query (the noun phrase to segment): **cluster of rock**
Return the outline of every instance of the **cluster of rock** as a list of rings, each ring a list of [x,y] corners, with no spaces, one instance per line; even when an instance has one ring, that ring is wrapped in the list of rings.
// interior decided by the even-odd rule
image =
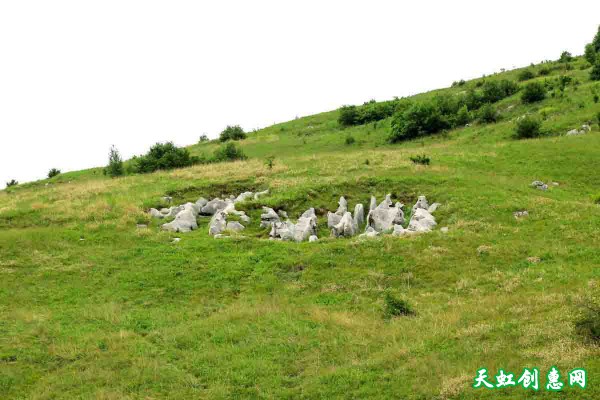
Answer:
[[[405,228],[406,222],[402,202],[393,202],[389,193],[379,205],[375,197],[371,197],[368,213],[365,218],[365,210],[362,204],[356,204],[352,212],[348,211],[348,202],[343,196],[339,199],[337,211],[327,213],[327,224],[333,238],[357,236],[364,226],[364,232],[359,237],[372,237],[391,232],[395,237],[431,231],[437,224],[432,214],[440,203],[429,204],[425,196],[420,196],[412,208],[410,220]],[[257,193],[245,192],[236,197],[207,199],[201,198],[194,203],[189,202],[182,205],[165,208],[159,210],[152,208],[149,214],[156,218],[175,218],[171,221],[162,225],[162,229],[175,232],[188,232],[198,228],[197,217],[210,215],[209,234],[216,238],[224,237],[223,232],[240,232],[246,227],[237,221],[227,221],[228,217],[234,214],[242,223],[249,223],[250,219],[244,211],[235,210],[236,203],[252,199],[257,200],[269,190]],[[286,212],[282,210],[278,212],[268,207],[263,207],[263,212],[260,217],[260,228],[270,228],[269,238],[275,240],[302,242],[307,241],[312,242],[317,241],[317,218],[314,207],[303,212],[295,223],[290,220]],[[164,201],[173,201],[165,198]]]
[[[540,190],[545,191],[548,189],[548,185],[542,181],[536,180],[537,181],[533,181],[530,186],[533,188]]]
[[[278,240],[302,242],[308,240],[312,242],[318,240],[317,235],[317,217],[314,208],[310,208],[299,217],[296,223],[290,221],[286,212],[284,211],[275,212],[272,208],[267,207],[263,207],[263,212],[261,215],[261,221],[260,226],[264,228],[270,226],[271,228],[269,235],[270,239]]]
[[[568,136],[581,135],[585,134],[591,131],[591,126],[587,124],[583,124],[580,129],[575,129],[568,131],[566,135]]]
[[[215,198],[210,201],[204,198],[200,198],[194,203],[189,202],[179,206],[173,206],[159,210],[152,208],[149,212],[152,217],[161,219],[166,218],[175,218],[174,220],[161,226],[164,230],[176,232],[189,232],[198,228],[197,221],[197,216],[212,216],[209,226],[209,234],[213,236],[220,234],[226,230],[234,232],[239,232],[245,228],[240,222],[234,221],[227,222],[227,215],[236,215],[242,222],[249,223],[251,219],[242,211],[235,210],[235,204],[250,199],[258,200],[262,196],[267,194],[268,190],[264,191],[255,193],[251,192],[245,192],[236,197],[232,196],[225,199]],[[167,196],[161,199],[166,202],[172,202],[172,198]]]

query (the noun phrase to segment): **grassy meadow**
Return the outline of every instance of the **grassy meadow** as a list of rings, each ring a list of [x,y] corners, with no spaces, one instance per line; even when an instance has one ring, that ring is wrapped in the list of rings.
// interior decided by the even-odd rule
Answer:
[[[255,131],[239,143],[249,160],[200,166],[110,179],[99,168],[69,173],[0,191],[0,399],[283,399],[376,398],[447,399],[600,398],[600,353],[598,345],[576,332],[580,297],[595,291],[600,284],[600,157],[599,104],[592,99],[600,84],[589,80],[589,66],[579,57],[564,71],[557,63],[548,76],[534,78],[541,81],[567,75],[576,80],[563,94],[532,105],[523,105],[519,93],[496,104],[503,118],[496,124],[479,124],[395,145],[386,144],[391,119],[348,128],[339,127],[336,110]],[[371,240],[330,238],[326,228],[326,210],[335,210],[340,195],[345,196],[351,208],[375,195],[380,202],[387,192],[410,208],[420,194],[442,205],[435,214],[439,226],[450,230],[402,238],[384,236]],[[272,195],[237,206],[249,214],[253,221],[242,235],[217,241],[208,235],[208,218],[199,218],[199,229],[187,234],[164,233],[145,211],[161,204],[161,197],[169,193],[176,203],[269,188]],[[485,366],[493,377],[500,368],[518,374],[525,368],[539,367],[543,387],[549,367],[556,366],[565,378],[569,369],[586,368],[589,386],[584,390],[567,387],[560,393],[526,390],[521,387],[491,390],[471,388],[477,370]],[[257,227],[262,205],[284,209],[294,218],[311,206],[319,215],[320,241],[314,244],[268,241],[268,230]],[[525,114],[540,116],[547,137],[519,141],[512,137],[516,119]],[[413,316],[384,318],[386,293],[408,302],[417,313]],[[220,145],[215,141],[190,146],[193,155],[210,154]],[[585,135],[564,137],[565,132],[593,120],[593,131]],[[430,166],[414,165],[409,157],[424,153],[432,159]],[[559,183],[542,192],[529,186],[533,180]],[[439,93],[460,93],[464,85],[415,96],[424,99]],[[518,70],[496,74],[485,79],[517,79]],[[512,212],[529,210],[529,217],[516,219]],[[266,167],[265,158],[274,156],[273,168]],[[356,140],[351,146],[344,143],[349,134]]]

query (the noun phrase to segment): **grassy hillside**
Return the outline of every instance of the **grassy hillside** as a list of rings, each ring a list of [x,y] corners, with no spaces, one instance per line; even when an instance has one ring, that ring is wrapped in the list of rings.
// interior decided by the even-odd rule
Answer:
[[[391,119],[349,128],[339,127],[337,110],[276,125],[251,134],[241,144],[248,161],[203,165],[171,171],[109,179],[98,169],[69,173],[0,192],[0,399],[298,398],[463,398],[599,398],[600,354],[598,346],[575,331],[579,297],[591,293],[600,285],[600,206],[594,202],[600,191],[600,135],[597,122],[588,135],[566,137],[563,133],[596,119],[600,106],[592,100],[600,85],[589,80],[589,67],[583,59],[576,59],[568,71],[558,64],[530,67],[534,72],[550,65],[551,73],[534,79],[541,81],[567,74],[579,83],[568,86],[564,94],[529,106],[521,103],[519,93],[496,104],[503,118],[497,124],[479,124],[395,145],[386,144]],[[380,201],[387,192],[411,206],[420,194],[443,204],[435,214],[439,224],[450,229],[407,238],[386,236],[372,240],[328,239],[324,212],[336,209],[339,196],[345,195],[351,207],[375,194]],[[185,234],[164,233],[145,213],[167,193],[179,201],[271,188],[272,195],[244,205],[254,225],[238,238],[217,241],[207,235],[207,219],[199,219],[199,230]],[[588,370],[588,389],[565,388],[562,396],[543,390],[536,392],[519,387],[492,391],[471,388],[477,369],[485,367],[494,375],[501,368],[519,375],[523,368],[540,367],[542,387],[553,364],[565,375],[574,367]],[[310,206],[320,213],[320,242],[299,244],[270,241],[258,225],[261,204],[286,209],[293,218]],[[548,137],[529,140],[512,139],[516,119],[526,114],[542,117]],[[409,302],[417,314],[409,317],[384,318],[386,293]],[[455,94],[477,85],[477,81],[415,97],[422,100],[440,93]],[[192,154],[211,154],[219,143],[209,142],[190,147]],[[535,179],[560,183],[544,192],[528,187]],[[430,166],[414,165],[408,157],[424,153],[433,160]],[[516,80],[519,70],[485,78]],[[528,218],[514,219],[513,211],[529,210]],[[276,157],[272,170],[263,163],[269,155]],[[352,146],[344,143],[348,134],[357,140]],[[136,223],[149,223],[149,229],[136,229]]]

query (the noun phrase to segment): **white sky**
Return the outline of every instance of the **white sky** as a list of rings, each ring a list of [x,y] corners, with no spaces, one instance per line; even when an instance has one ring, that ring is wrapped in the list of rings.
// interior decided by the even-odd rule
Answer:
[[[410,1],[282,1],[127,1],[59,1],[0,0],[0,188],[12,177],[22,182],[44,178],[49,169],[76,170],[105,164],[110,145],[114,143],[125,157],[143,153],[155,142],[170,140],[181,146],[195,143],[203,132],[214,138],[228,124],[239,124],[246,130],[337,108],[342,104],[361,103],[372,98],[382,100],[450,85],[452,81],[559,57],[563,49],[581,55],[585,44],[591,41],[600,23],[600,2],[588,0],[554,1],[474,1],[448,0]]]

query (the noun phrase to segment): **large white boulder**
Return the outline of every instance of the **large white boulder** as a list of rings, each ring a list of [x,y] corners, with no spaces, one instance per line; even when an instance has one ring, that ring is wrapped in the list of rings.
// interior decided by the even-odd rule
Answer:
[[[412,216],[408,226],[407,230],[413,232],[428,232],[432,230],[437,224],[432,214],[425,209],[421,208],[417,208]]]
[[[236,221],[229,221],[231,222],[227,222],[226,229],[226,230],[234,232],[240,232],[246,228],[243,225]]]
[[[364,213],[364,209],[363,205],[359,203],[360,204],[356,204],[354,211],[354,222],[357,228],[360,228],[364,223],[365,218]]]
[[[222,211],[217,211],[213,216],[209,224],[209,235],[214,236],[222,233],[226,229],[227,225],[227,220],[226,222],[227,214]]]
[[[377,206],[377,202],[375,196],[371,196],[369,210],[370,211],[374,210]]]
[[[369,212],[367,219],[367,228],[371,228],[380,233],[388,232],[392,230],[394,225],[398,224],[401,225],[405,222],[404,218],[404,214],[402,210],[402,204],[398,203],[393,207],[387,207],[388,202],[384,201],[375,209]]]
[[[223,209],[229,204],[226,201],[219,198],[215,198],[207,203],[206,205],[202,207],[200,211],[202,215],[213,215],[218,211]]]
[[[261,215],[261,220],[260,227],[263,228],[271,226],[272,224],[276,222],[280,222],[280,218],[278,214],[271,208],[263,206],[263,212]]]
[[[350,212],[346,212],[341,219],[340,222],[331,229],[332,235],[336,237],[351,237],[357,234],[358,228],[355,223]]]
[[[200,210],[208,203],[208,200],[202,197],[196,201],[196,205],[198,206]]]
[[[327,218],[327,227],[330,229],[337,225],[340,221],[342,217],[342,215],[339,215],[335,213],[329,212],[328,211]]]
[[[347,211],[347,203],[346,199],[342,196],[343,197],[340,197],[338,204],[338,208],[335,213],[336,215],[343,216]]]
[[[277,222],[273,222],[271,226],[271,230],[269,236],[274,239],[284,240],[285,241],[289,241],[294,240],[295,225],[289,221],[283,222],[279,221]]]
[[[413,207],[412,209],[412,213],[414,214],[416,209],[423,209],[427,210],[429,207],[429,205],[425,196],[421,195],[422,196],[419,196],[417,201]]]
[[[188,209],[184,209],[177,214],[174,220],[168,223],[162,225],[162,229],[164,230],[176,232],[189,232],[198,228],[196,217],[192,210]]]

